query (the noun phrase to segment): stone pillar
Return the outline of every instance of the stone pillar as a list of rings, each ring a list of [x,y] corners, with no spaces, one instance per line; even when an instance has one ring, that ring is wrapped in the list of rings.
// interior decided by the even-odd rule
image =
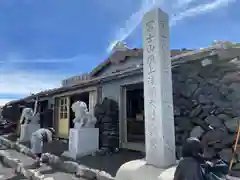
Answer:
[[[172,180],[176,166],[166,170],[164,169],[172,165],[176,165],[175,148],[174,118],[173,111],[172,82],[170,53],[169,48],[169,36],[168,15],[159,9],[155,8],[145,14],[143,21],[143,33],[144,55],[143,60],[144,70],[144,94],[145,124],[145,130],[146,138],[145,142],[146,146],[146,159],[132,161],[126,163],[121,166],[116,175],[116,180],[135,180],[133,179],[142,180]]]
[[[146,156],[147,163],[156,167],[165,168],[176,163],[175,150],[175,142],[174,121],[173,106],[172,83],[171,63],[169,45],[169,24],[168,15],[158,8],[156,8],[145,14],[143,21],[143,42],[144,50],[143,55],[144,77],[144,104],[145,114]]]

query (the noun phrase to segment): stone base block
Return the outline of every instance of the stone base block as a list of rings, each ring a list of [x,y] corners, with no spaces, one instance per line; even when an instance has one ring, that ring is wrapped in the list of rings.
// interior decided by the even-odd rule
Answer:
[[[176,166],[166,169],[161,169],[147,164],[145,160],[136,160],[125,163],[121,166],[117,172],[115,180],[173,180],[174,172],[175,172]]]
[[[30,141],[32,133],[38,130],[39,128],[40,130],[40,124],[24,124],[20,126],[20,138],[17,140],[20,142],[26,142]]]
[[[73,158],[71,159],[76,159],[83,156],[89,155],[96,152],[99,148],[99,129],[97,128],[84,128],[78,129],[72,128],[74,129],[70,129],[69,138],[69,150],[64,152],[62,155],[68,157]]]

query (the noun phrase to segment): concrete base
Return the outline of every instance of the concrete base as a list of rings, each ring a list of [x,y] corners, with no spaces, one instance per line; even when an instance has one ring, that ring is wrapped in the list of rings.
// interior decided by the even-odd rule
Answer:
[[[99,129],[97,128],[84,128],[78,129],[72,128],[74,129],[70,129],[69,138],[69,150],[64,152],[62,155],[63,156],[69,157],[73,159],[77,159],[79,157],[86,156],[84,155],[89,155],[98,151],[99,147]]]
[[[174,179],[174,175],[177,165],[174,166],[169,168],[163,171],[158,178],[158,180],[173,180]]]
[[[176,166],[170,168],[165,170],[166,169],[163,169],[157,168],[147,164],[145,160],[133,160],[135,161],[131,161],[124,164],[120,167],[116,175],[116,180],[173,180],[173,178]]]
[[[24,124],[20,126],[20,138],[17,140],[20,142],[26,142],[30,141],[32,133],[38,130],[39,128],[40,130],[40,124]]]

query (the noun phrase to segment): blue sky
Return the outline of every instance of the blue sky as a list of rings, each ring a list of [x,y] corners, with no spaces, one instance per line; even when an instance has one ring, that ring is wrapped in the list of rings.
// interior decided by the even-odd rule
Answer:
[[[236,42],[240,42],[240,14],[239,10],[240,6],[240,1],[232,0],[120,0],[38,0],[0,0],[0,105],[13,99],[17,99],[42,90],[60,86],[60,81],[67,77],[83,73],[89,71],[100,63],[108,56],[110,51],[116,40],[125,41],[130,48],[141,47],[142,40],[141,27],[141,21],[143,14],[154,6],[158,6],[168,13],[170,18],[171,32],[171,48],[197,48],[209,46],[213,40],[228,40]]]

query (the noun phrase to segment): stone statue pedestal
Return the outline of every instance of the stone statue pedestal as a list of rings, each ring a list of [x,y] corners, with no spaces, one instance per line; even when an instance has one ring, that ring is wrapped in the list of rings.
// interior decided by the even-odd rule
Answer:
[[[99,150],[99,129],[97,128],[80,128],[82,129],[71,128],[69,134],[69,150],[64,152],[62,155],[68,157],[73,158],[71,159],[76,159],[83,156],[89,155]]]
[[[29,123],[31,124],[24,124],[20,125],[20,137],[18,141],[21,142],[26,142],[30,141],[31,137],[33,132],[38,131],[36,130],[40,129],[40,124],[33,124]]]

